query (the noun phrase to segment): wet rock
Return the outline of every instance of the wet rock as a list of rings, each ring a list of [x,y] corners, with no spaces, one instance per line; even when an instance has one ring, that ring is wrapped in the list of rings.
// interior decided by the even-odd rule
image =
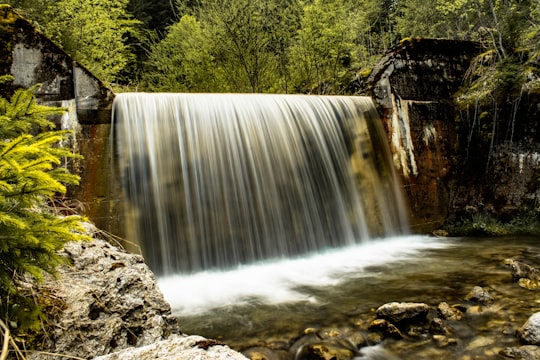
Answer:
[[[376,310],[376,313],[379,318],[386,319],[393,323],[408,322],[420,322],[425,320],[429,312],[430,308],[426,303],[421,303],[391,302],[393,303],[388,303],[381,306]]]
[[[314,329],[310,330],[306,329],[304,332],[304,335],[297,339],[290,348],[289,350],[292,354],[296,354],[300,349],[306,345],[307,345],[319,342],[322,340],[315,331]]]
[[[430,324],[430,328],[429,329],[432,334],[444,335],[448,335],[452,333],[451,328],[445,323],[443,319],[438,318],[434,318]]]
[[[369,326],[369,330],[378,332],[384,336],[384,338],[390,337],[397,339],[401,339],[404,337],[400,331],[396,326],[385,319],[375,319]]]
[[[466,295],[465,300],[475,302],[481,304],[487,304],[493,302],[493,298],[489,292],[483,288],[479,286],[476,286]]]
[[[441,348],[446,347],[451,345],[455,345],[457,344],[457,340],[453,338],[451,338],[447,336],[438,334],[433,336],[433,339],[437,346]]]
[[[532,290],[540,288],[540,270],[523,262],[511,259],[506,259],[505,264],[511,268],[513,278],[518,282],[519,286],[529,290]]]
[[[228,347],[215,342],[215,345],[201,347],[200,344],[208,344],[208,339],[198,336],[172,335],[167,339],[142,347],[125,349],[121,351],[95,358],[94,360],[168,360],[172,359],[193,360],[246,360],[246,357],[239,353],[232,350]]]
[[[100,239],[94,239],[89,242],[77,242],[66,244],[64,252],[72,261],[72,265],[60,268],[58,278],[45,283],[43,287],[58,297],[65,304],[65,309],[51,319],[47,332],[48,336],[43,351],[85,358],[91,358],[131,347],[145,346],[165,339],[171,334],[180,333],[176,320],[171,313],[170,306],[165,300],[157,285],[154,275],[147,266],[140,255],[129,254]],[[32,354],[27,358],[45,360],[53,357],[44,355]]]
[[[463,312],[454,306],[450,306],[447,302],[442,302],[438,305],[437,309],[440,316],[444,319],[448,320],[457,321],[461,320],[464,316]]]
[[[534,290],[540,288],[540,279],[534,279],[536,280],[526,278],[522,278],[518,280],[518,285],[523,288],[530,290]]]
[[[324,342],[319,343],[309,344],[304,346],[296,353],[295,360],[346,360],[353,359],[356,353],[353,349],[345,348],[341,346],[328,343]]]
[[[540,359],[540,347],[531,345],[527,345],[517,348],[507,348],[501,351],[499,354],[507,358],[519,360],[536,360]]]
[[[357,333],[333,328],[328,329],[323,329],[318,331],[314,329],[307,329],[303,332],[306,334],[296,341],[291,347],[289,351],[296,359],[350,359],[357,353],[357,344],[352,344],[351,339],[359,342],[358,336],[351,336]],[[365,341],[363,338],[361,341]]]
[[[529,318],[522,327],[517,330],[517,334],[521,341],[526,344],[531,345],[540,345],[540,312],[538,312],[529,317]]]
[[[467,346],[466,347],[467,350],[475,350],[485,348],[494,345],[496,340],[491,337],[483,336],[478,336],[471,340]]]
[[[512,274],[515,280],[525,278],[533,280],[540,280],[540,270],[523,262],[511,259],[507,259],[503,262],[511,268]]]
[[[252,360],[285,360],[290,358],[289,353],[285,351],[281,350],[273,350],[266,347],[259,346],[255,347],[249,348],[241,352],[243,355]]]
[[[368,344],[371,345],[375,345],[379,344],[384,340],[384,336],[382,333],[376,332],[370,332],[372,333],[368,333],[367,338]]]

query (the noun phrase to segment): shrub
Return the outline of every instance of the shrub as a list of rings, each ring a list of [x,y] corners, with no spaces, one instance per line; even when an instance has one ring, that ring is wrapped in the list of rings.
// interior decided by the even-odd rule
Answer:
[[[85,238],[81,224],[82,218],[76,215],[64,216],[55,213],[50,205],[53,197],[66,193],[66,184],[78,184],[78,178],[62,165],[62,160],[79,156],[58,144],[68,136],[68,131],[54,130],[54,124],[47,119],[52,115],[61,113],[62,109],[37,105],[33,89],[17,90],[10,100],[0,97],[0,316],[14,333],[37,328],[42,314],[26,285],[29,280],[38,281],[42,280],[45,273],[54,274],[56,268],[64,259],[58,252],[66,242]]]

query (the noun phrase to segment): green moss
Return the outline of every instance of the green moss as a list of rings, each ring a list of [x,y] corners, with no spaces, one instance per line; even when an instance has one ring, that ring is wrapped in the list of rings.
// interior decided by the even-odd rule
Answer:
[[[447,232],[449,236],[495,236],[518,235],[540,235],[540,212],[535,209],[524,209],[507,221],[503,221],[490,214],[485,213],[473,214],[470,219],[465,219],[455,224],[449,225],[444,228]]]

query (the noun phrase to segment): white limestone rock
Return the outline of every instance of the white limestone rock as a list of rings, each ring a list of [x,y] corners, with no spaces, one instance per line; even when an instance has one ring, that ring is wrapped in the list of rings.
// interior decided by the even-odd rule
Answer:
[[[147,346],[136,348],[129,348],[118,352],[94,358],[94,360],[190,360],[247,360],[245,356],[233,350],[226,346],[199,336],[171,335],[169,338]]]

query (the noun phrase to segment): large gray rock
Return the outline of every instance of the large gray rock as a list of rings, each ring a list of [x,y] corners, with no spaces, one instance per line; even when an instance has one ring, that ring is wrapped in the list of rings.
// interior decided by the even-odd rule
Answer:
[[[46,291],[55,295],[63,305],[64,309],[51,319],[53,324],[48,333],[45,351],[53,353],[69,355],[88,359],[130,347],[139,347],[163,340],[173,333],[180,333],[176,320],[171,314],[170,307],[157,286],[154,275],[144,262],[140,255],[130,254],[113,246],[103,240],[96,239],[88,242],[77,242],[66,244],[64,252],[73,265],[61,267],[59,277],[44,284]],[[28,359],[51,359],[55,357],[34,352]]]
[[[169,360],[175,359],[190,360],[246,360],[247,358],[241,354],[232,350],[228,347],[211,340],[198,336],[171,335],[168,339],[146,346],[138,348],[131,348],[111,354],[106,355],[95,358],[94,360]]]
[[[538,312],[529,317],[529,318],[521,328],[519,328],[517,332],[518,336],[523,343],[533,345],[540,345],[540,312]]]

